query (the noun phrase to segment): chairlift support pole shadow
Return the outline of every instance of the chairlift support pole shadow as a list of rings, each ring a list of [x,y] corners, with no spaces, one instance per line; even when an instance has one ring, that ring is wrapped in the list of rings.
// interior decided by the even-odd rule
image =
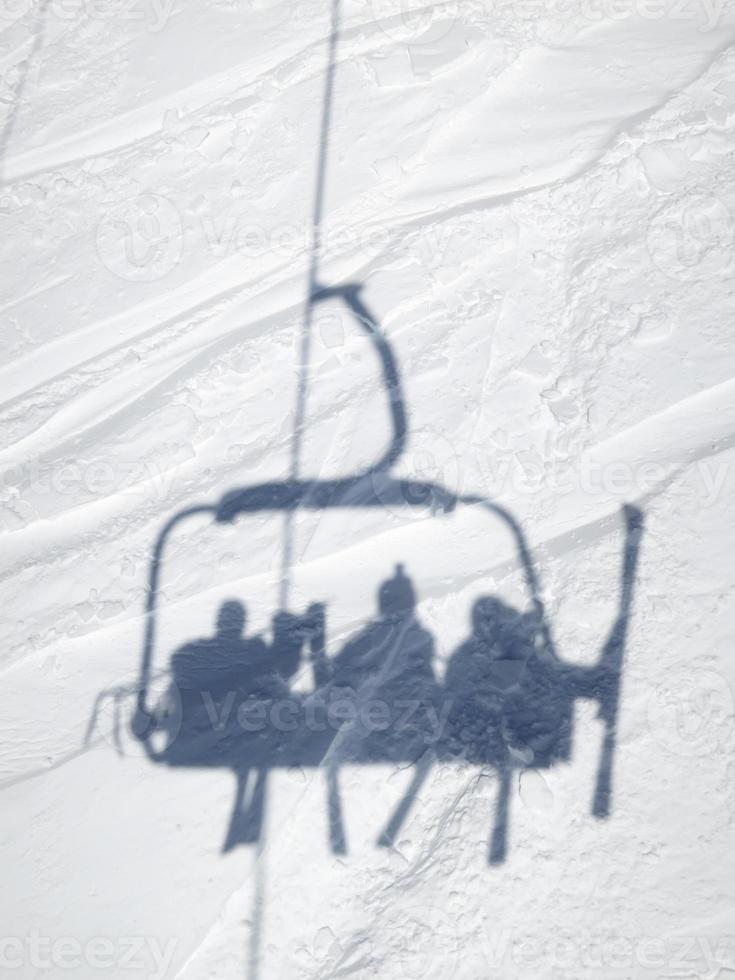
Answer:
[[[311,248],[299,354],[298,381],[289,477],[292,483],[300,479],[311,354],[313,312],[318,284],[319,261],[321,254],[321,227],[323,214],[329,137],[336,67],[336,55],[339,30],[340,0],[332,0],[327,62],[324,89],[311,234]],[[288,508],[284,516],[282,562],[279,589],[279,608],[285,612],[288,607],[294,544],[294,509]],[[328,779],[328,802],[333,846],[346,848],[337,774],[330,772]],[[256,980],[259,971],[263,905],[262,887],[256,889],[249,961],[251,980]],[[264,871],[260,867],[262,855],[259,849],[256,859],[256,874],[259,884]]]
[[[340,0],[332,0],[328,54],[322,109],[314,202],[311,223],[311,237],[306,299],[304,309],[299,352],[298,381],[289,477],[292,482],[300,479],[307,402],[314,308],[319,288],[318,282],[319,264],[321,256],[321,227],[323,218],[329,136],[333,99],[337,44],[340,26]],[[281,576],[279,591],[279,605],[284,611],[288,604],[290,585],[290,576],[293,559],[294,513],[290,510],[285,513]]]

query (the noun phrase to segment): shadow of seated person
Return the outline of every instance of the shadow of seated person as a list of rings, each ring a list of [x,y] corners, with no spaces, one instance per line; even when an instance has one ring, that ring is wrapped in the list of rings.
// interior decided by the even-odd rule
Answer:
[[[433,641],[430,635],[420,626],[415,617],[415,594],[412,581],[404,572],[403,566],[399,564],[393,577],[382,583],[378,591],[378,617],[349,639],[331,663],[332,684],[357,692],[369,682],[374,681],[391,660],[409,656],[415,661],[415,667],[424,674],[427,670],[432,674]]]
[[[533,650],[533,642],[523,615],[496,597],[482,597],[475,602],[472,612],[472,633],[450,658],[444,680],[444,696],[448,705],[448,721],[444,746],[447,754],[464,758],[467,762],[496,765],[504,759],[506,748],[507,720],[516,710],[520,683],[525,666]]]
[[[557,760],[569,758],[571,750],[571,730],[574,701],[585,685],[584,680],[589,671],[564,665],[546,648],[539,618],[534,614],[522,613],[495,597],[481,597],[474,605],[472,615],[473,633],[451,657],[445,677],[445,696],[450,702],[447,744],[448,753],[478,764],[545,767]]]
[[[498,772],[499,784],[489,855],[489,863],[496,864],[505,860],[511,789],[511,775],[514,769],[548,764],[561,753],[568,752],[572,702],[569,689],[552,654],[546,648],[538,615],[522,613],[497,598],[489,596],[477,600],[472,609],[472,634],[450,658],[445,677],[445,697],[449,703],[446,735],[443,745],[445,755],[461,758],[472,764],[492,767]]]
[[[278,697],[284,692],[285,686],[278,676],[269,647],[261,637],[245,638],[246,612],[244,605],[236,600],[227,600],[218,611],[216,635],[189,643],[173,654],[171,661],[172,679],[178,690],[181,699],[185,725],[188,711],[205,708],[210,715],[221,708],[226,699],[230,700],[229,716],[232,708],[247,697]]]
[[[434,642],[432,634],[422,626],[416,615],[416,597],[413,583],[399,563],[393,576],[381,584],[378,593],[378,618],[346,643],[333,662],[332,683],[354,698],[355,716],[348,731],[342,731],[341,752],[347,758],[378,762],[413,761],[435,741],[438,722],[436,710],[438,690],[433,666]]]
[[[505,721],[505,735],[507,744],[513,751],[518,766],[544,768],[558,761],[568,761],[571,756],[571,747],[574,704],[582,689],[577,682],[586,675],[586,670],[573,668],[561,663],[543,644],[537,622],[530,614],[520,617],[529,639],[524,665],[517,688],[513,690],[506,706]]]

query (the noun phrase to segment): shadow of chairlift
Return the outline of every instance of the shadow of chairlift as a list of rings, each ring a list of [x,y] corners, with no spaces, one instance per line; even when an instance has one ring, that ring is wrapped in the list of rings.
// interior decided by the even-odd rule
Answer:
[[[542,604],[539,581],[523,531],[507,508],[481,496],[457,494],[436,483],[395,478],[391,471],[406,446],[407,421],[398,368],[391,348],[361,296],[359,284],[336,288],[319,288],[310,297],[313,305],[328,301],[342,301],[378,354],[390,410],[392,437],[384,455],[373,465],[350,477],[321,480],[296,479],[261,483],[230,490],[217,502],[190,507],[173,516],[159,532],[150,565],[144,642],[138,686],[135,690],[136,704],[131,731],[153,763],[174,767],[228,767],[236,774],[237,790],[224,850],[261,838],[268,771],[285,767],[323,768],[326,774],[329,835],[333,852],[347,851],[338,781],[339,764],[390,764],[413,765],[413,775],[407,791],[379,837],[380,845],[391,847],[433,763],[451,759],[496,769],[500,780],[489,853],[489,863],[501,863],[506,857],[509,803],[512,773],[523,768],[539,768],[570,759],[571,706],[576,696],[596,698],[605,729],[592,806],[593,816],[606,819],[610,812],[615,733],[625,639],[643,523],[640,511],[627,505],[623,514],[626,534],[618,615],[597,665],[580,686],[575,668],[559,659]],[[157,626],[158,599],[166,546],[174,530],[194,515],[210,515],[216,523],[229,523],[245,515],[373,508],[422,509],[428,516],[450,514],[460,507],[472,507],[503,523],[512,534],[529,599],[528,611],[519,618],[532,641],[538,672],[544,678],[530,704],[519,704],[519,664],[494,664],[486,683],[501,697],[516,697],[515,718],[522,719],[523,732],[537,732],[546,705],[546,730],[535,751],[519,749],[490,730],[496,722],[489,713],[471,745],[457,740],[457,726],[437,740],[409,738],[397,744],[372,740],[363,751],[344,750],[346,727],[316,731],[269,731],[252,734],[227,727],[216,733],[193,706],[200,689],[187,690],[179,666],[171,662],[176,691],[154,707],[149,701]],[[277,615],[308,649],[314,677],[313,691],[299,694],[288,689],[289,671],[279,694],[291,699],[296,710],[310,697],[330,698],[330,661],[327,657],[323,608],[315,603],[303,618],[282,611]],[[253,691],[241,690],[240,702],[253,702]],[[446,695],[438,685],[433,696],[441,701]],[[277,695],[267,690],[259,695],[266,699]]]

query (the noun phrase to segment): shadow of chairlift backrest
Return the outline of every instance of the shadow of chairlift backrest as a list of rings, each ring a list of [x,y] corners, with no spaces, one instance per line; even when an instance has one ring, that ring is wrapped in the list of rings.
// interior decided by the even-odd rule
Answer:
[[[598,819],[609,816],[616,721],[627,623],[632,601],[643,515],[634,507],[624,507],[625,541],[618,615],[597,663],[588,669],[566,664],[557,655],[541,601],[539,582],[522,529],[506,509],[478,495],[459,495],[435,483],[397,479],[390,472],[406,445],[407,422],[398,369],[391,349],[355,285],[314,291],[311,303],[341,299],[374,346],[380,362],[391,415],[392,437],[386,452],[374,465],[351,477],[262,483],[229,491],[218,502],[187,508],[170,519],[160,532],[151,561],[144,644],[132,731],[153,762],[174,767],[228,767],[236,775],[237,790],[224,850],[261,838],[268,770],[281,767],[322,767],[326,773],[329,838],[333,851],[344,854],[347,847],[338,782],[340,764],[413,764],[413,776],[405,795],[378,838],[380,845],[392,845],[433,763],[451,760],[497,770],[499,787],[488,861],[498,863],[505,859],[511,779],[515,769],[547,767],[571,757],[572,709],[577,697],[595,698],[606,727],[591,810]],[[442,684],[433,675],[433,639],[417,620],[412,583],[401,567],[380,589],[378,618],[333,657],[327,657],[324,608],[315,603],[303,617],[282,610],[275,616],[273,644],[243,640],[238,602],[223,608],[215,638],[180,649],[171,659],[169,692],[157,708],[148,703],[157,624],[157,604],[166,544],[174,529],[192,515],[210,514],[216,522],[228,523],[241,516],[277,512],[385,507],[420,508],[432,514],[453,512],[459,506],[475,507],[504,522],[513,536],[529,596],[529,608],[523,613],[490,596],[479,599],[473,608],[471,637],[451,656]],[[415,707],[411,719],[387,718],[387,727],[364,728],[355,709],[341,724],[303,724],[305,713],[330,712],[336,702],[394,704],[408,699]],[[313,691],[297,694],[289,685],[306,647],[313,670]],[[263,728],[264,706],[277,704],[286,722]]]

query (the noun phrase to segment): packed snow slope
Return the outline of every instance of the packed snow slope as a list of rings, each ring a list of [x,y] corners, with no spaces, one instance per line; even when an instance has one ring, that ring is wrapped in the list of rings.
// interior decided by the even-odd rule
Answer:
[[[10,0],[0,4],[0,434],[2,669],[0,956],[4,975],[24,977],[269,978],[639,978],[735,976],[733,556],[735,552],[735,10],[715,0],[454,1],[414,6],[394,0],[135,0],[131,3]],[[526,616],[575,677],[589,677],[602,655],[624,657],[617,687],[550,701],[568,712],[569,750],[550,759],[509,735],[507,766],[396,735],[395,659],[388,654],[371,691],[393,714],[379,740],[347,717],[331,742],[309,718],[303,741],[270,715],[268,731],[241,743],[187,752],[166,725],[142,742],[133,732],[143,653],[151,659],[147,711],[169,699],[184,646],[211,638],[224,601],[245,607],[247,635],[274,644],[279,611],[302,617],[314,602],[324,608],[326,669],[375,616],[398,564],[416,592],[414,636],[430,639],[433,681],[445,691],[481,599]],[[614,734],[608,814],[594,800],[606,732]],[[316,671],[305,657],[292,684],[298,706],[312,705]],[[237,788],[261,816],[255,834],[230,819]],[[290,509],[282,495],[311,495],[347,487],[341,502]],[[491,863],[493,826],[506,807],[505,851]],[[640,509],[643,529],[626,532],[624,504]],[[386,834],[408,790],[412,804]],[[312,282],[334,290],[308,302]],[[259,746],[240,763],[237,745]]]

